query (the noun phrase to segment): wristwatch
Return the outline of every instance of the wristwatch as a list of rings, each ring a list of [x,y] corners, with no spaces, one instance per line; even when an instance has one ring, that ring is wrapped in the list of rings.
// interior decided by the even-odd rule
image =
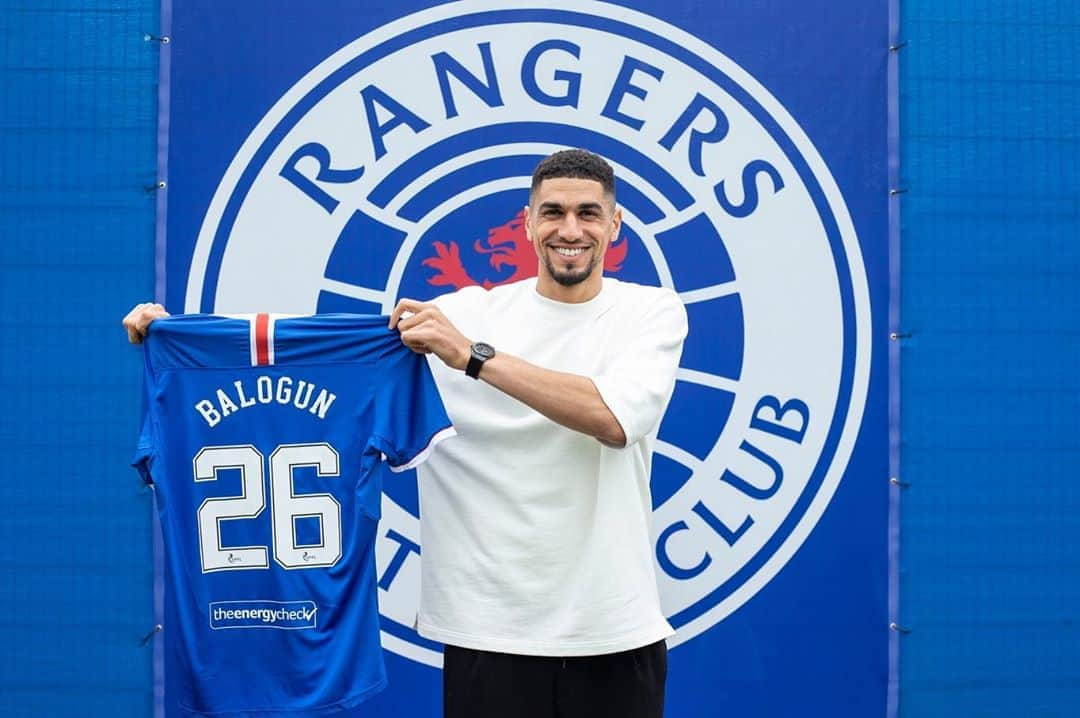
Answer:
[[[476,342],[471,345],[471,356],[465,368],[465,374],[474,379],[478,379],[481,368],[484,363],[495,355],[495,350],[491,345],[481,342]]]

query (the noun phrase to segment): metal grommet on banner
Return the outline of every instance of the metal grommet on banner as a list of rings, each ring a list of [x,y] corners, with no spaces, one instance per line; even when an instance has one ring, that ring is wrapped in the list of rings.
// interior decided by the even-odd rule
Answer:
[[[145,186],[144,188],[147,193],[164,190],[167,186],[167,183],[164,181],[160,181],[154,184]]]
[[[908,42],[904,41],[893,45],[889,45],[889,51],[895,53],[907,46]]]
[[[902,626],[895,622],[890,622],[889,626],[890,630],[891,630],[904,635],[911,633],[911,629]]]
[[[163,44],[167,44],[170,42],[170,38],[167,36],[158,36],[148,33],[144,33],[144,41],[149,42],[155,41]]]
[[[159,633],[163,630],[163,626],[160,624],[155,624],[151,630],[141,639],[140,644],[144,646],[152,639],[155,634]]]
[[[890,477],[889,481],[890,485],[897,486],[901,488],[906,488],[910,487],[911,483],[902,481],[897,477]]]
[[[910,333],[903,333],[893,331],[895,332],[890,332],[889,337],[890,340],[893,341],[910,338],[913,335]]]

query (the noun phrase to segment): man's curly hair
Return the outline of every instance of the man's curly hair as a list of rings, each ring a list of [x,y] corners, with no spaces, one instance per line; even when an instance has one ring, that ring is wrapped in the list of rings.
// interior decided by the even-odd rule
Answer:
[[[568,149],[553,153],[540,162],[533,172],[530,193],[530,201],[540,185],[545,179],[561,178],[584,179],[594,180],[600,183],[606,196],[614,203],[615,191],[615,181],[613,168],[600,156],[582,149]]]

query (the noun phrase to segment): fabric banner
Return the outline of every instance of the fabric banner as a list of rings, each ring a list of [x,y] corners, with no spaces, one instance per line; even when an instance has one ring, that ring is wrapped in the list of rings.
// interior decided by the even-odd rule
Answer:
[[[563,147],[584,147],[605,156],[615,168],[624,229],[605,259],[606,272],[627,281],[672,287],[685,302],[691,324],[673,398],[660,429],[652,481],[654,550],[663,606],[673,626],[667,706],[670,716],[885,716],[889,678],[888,308],[889,284],[888,1],[698,3],[688,1],[398,3],[188,0],[162,6],[163,31],[158,248],[158,293],[172,312],[387,313],[400,297],[424,299],[474,283],[489,287],[535,275],[537,259],[521,225],[531,171],[541,157]],[[373,715],[437,716],[441,647],[415,633],[421,543],[415,475],[386,480],[377,559],[383,635],[391,686],[370,703]]]

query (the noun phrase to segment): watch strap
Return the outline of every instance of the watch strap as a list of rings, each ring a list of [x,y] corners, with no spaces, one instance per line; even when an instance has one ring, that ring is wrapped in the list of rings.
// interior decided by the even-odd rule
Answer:
[[[466,375],[474,379],[478,379],[480,370],[483,364],[486,359],[478,356],[477,354],[473,353],[469,359],[465,371]]]

